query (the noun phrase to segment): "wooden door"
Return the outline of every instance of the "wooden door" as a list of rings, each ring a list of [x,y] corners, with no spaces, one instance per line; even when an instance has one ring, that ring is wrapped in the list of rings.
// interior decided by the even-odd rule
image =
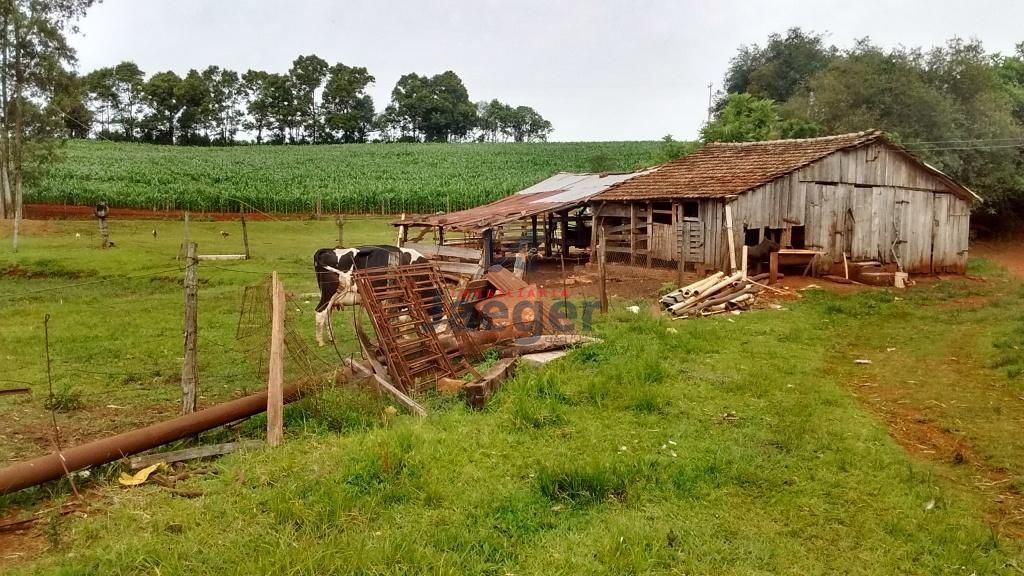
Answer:
[[[684,262],[691,263],[703,263],[704,229],[703,222],[698,219],[686,219],[679,222],[679,252]]]

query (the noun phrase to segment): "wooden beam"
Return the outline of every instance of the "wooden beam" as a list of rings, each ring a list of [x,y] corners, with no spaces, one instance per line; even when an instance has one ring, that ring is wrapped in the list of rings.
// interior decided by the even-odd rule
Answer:
[[[591,230],[591,240],[590,245],[592,254],[596,254],[596,247],[598,243],[598,226],[600,225],[601,211],[605,204],[603,201],[600,205],[591,204],[592,215]]]
[[[647,251],[646,262],[646,266],[650,269],[652,262],[652,256],[653,248],[652,250],[653,232],[653,203],[648,200],[647,205],[646,232],[647,238],[645,247]]]
[[[569,244],[568,229],[569,211],[567,210],[560,213],[560,225],[561,247],[561,252],[563,256],[568,257],[569,253]]]
[[[420,253],[428,259],[433,259],[438,257],[453,258],[475,262],[479,261],[482,254],[482,250],[451,245],[440,245],[412,242],[405,242],[403,248],[415,250]]]
[[[636,231],[637,223],[636,206],[635,202],[630,202],[630,229],[629,234],[630,264],[635,266],[636,238]]]
[[[129,458],[129,465],[132,470],[138,470],[159,463],[172,463],[228,454],[243,449],[257,448],[264,445],[262,441],[255,440],[239,441],[220,444],[198,446],[176,451],[150,454]]]
[[[553,246],[552,248],[553,234],[553,214],[549,212],[544,215],[545,224],[544,222],[545,234],[545,243],[544,256],[550,258],[552,255]]]
[[[427,412],[423,407],[401,391],[380,375],[354,360],[345,358],[344,362],[355,371],[359,372],[373,379],[377,383],[378,387],[392,395],[397,401],[419,417],[427,417]]]
[[[198,255],[198,261],[219,261],[242,260],[247,260],[248,258],[246,254],[210,254],[206,255]]]
[[[779,257],[778,252],[771,252],[770,255],[769,281],[768,284],[773,285],[777,283],[778,279]]]
[[[606,281],[606,241],[604,229],[602,226],[599,231],[597,251],[598,261],[600,311],[600,313],[608,313],[608,299]]]
[[[731,203],[726,203],[724,207],[725,213],[727,240],[727,244],[729,252],[729,272],[735,271],[737,267],[736,259],[735,240],[733,229],[733,217],[731,207]]]
[[[272,275],[272,313],[271,336],[268,379],[267,416],[267,443],[272,447],[280,445],[283,439],[283,363],[284,341],[285,296],[283,287],[276,271]]]

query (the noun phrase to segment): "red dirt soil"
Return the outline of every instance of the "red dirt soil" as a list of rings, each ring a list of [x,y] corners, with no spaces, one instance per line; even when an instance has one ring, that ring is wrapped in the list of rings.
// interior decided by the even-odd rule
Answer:
[[[61,219],[70,220],[90,220],[95,218],[93,206],[56,205],[48,204],[26,204],[24,208],[24,218],[35,220]],[[109,217],[118,219],[133,220],[145,219],[152,220],[179,220],[183,218],[184,211],[178,210],[165,210],[110,207]],[[260,212],[246,212],[246,218],[250,220],[293,220],[307,218],[302,214],[271,214]],[[239,212],[192,212],[192,217],[198,219],[221,221],[239,220]]]
[[[971,249],[971,254],[985,258],[1005,267],[1010,273],[1024,279],[1024,237],[1012,240],[976,242]]]

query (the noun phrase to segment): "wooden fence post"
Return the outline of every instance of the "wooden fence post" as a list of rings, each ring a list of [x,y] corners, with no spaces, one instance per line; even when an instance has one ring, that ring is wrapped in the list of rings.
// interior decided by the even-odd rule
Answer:
[[[248,235],[247,230],[247,224],[244,212],[242,212],[241,217],[241,224],[243,240],[244,252],[245,260],[250,260],[250,252]]]
[[[189,212],[185,210],[184,214],[183,235],[183,240],[178,253],[177,259],[181,259],[187,249],[187,247],[190,242],[190,219]]]
[[[197,408],[198,395],[197,388],[198,382],[196,350],[197,330],[198,265],[197,243],[189,241],[186,247],[186,264],[184,284],[184,302],[185,306],[184,325],[184,346],[183,363],[181,377],[182,399],[182,414],[192,414]]]
[[[768,285],[775,285],[778,281],[779,253],[774,251],[770,253],[770,257],[769,278]]]
[[[336,217],[336,222],[338,237],[337,248],[341,248],[345,245],[343,244],[344,222],[344,215],[340,215]]]
[[[606,243],[605,230],[602,225],[598,231],[598,247],[597,247],[599,283],[600,313],[608,313],[608,300],[606,282]]]
[[[272,295],[272,318],[268,384],[267,411],[267,443],[271,446],[279,446],[283,439],[283,357],[284,339],[285,297],[284,290],[276,271],[272,275],[271,291]]]

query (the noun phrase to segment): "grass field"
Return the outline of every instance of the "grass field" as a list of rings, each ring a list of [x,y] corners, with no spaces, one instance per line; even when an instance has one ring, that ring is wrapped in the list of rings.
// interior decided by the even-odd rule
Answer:
[[[429,398],[430,418],[386,417],[380,400],[357,391],[329,391],[289,409],[286,445],[224,457],[182,485],[204,496],[182,499],[155,485],[123,490],[104,480],[91,485],[89,518],[54,517],[23,542],[25,558],[0,538],[0,570],[13,574],[325,574],[634,574],[1019,574],[1024,568],[1024,442],[1020,433],[1024,420],[1024,286],[999,268],[976,258],[970,272],[984,280],[931,281],[904,292],[874,289],[844,294],[810,289],[784,309],[682,322],[624,312],[630,301],[613,300],[611,314],[597,319],[594,331],[605,340],[541,371],[523,369],[482,413],[469,411],[457,400]],[[0,378],[31,382],[34,395],[0,400],[0,463],[49,450],[41,319],[49,312],[57,387],[81,391],[82,407],[57,416],[64,431],[87,438],[161,418],[177,410],[181,304],[176,254],[181,223],[116,222],[114,251],[95,250],[94,222],[30,223],[21,254],[0,251],[0,354],[6,366]],[[254,260],[200,267],[200,355],[204,405],[260,387],[245,359],[230,349],[241,289],[275,268],[285,273],[286,288],[300,293],[314,288],[307,260],[316,247],[332,244],[334,224],[309,221],[252,223]],[[222,222],[192,224],[202,252],[234,252],[237,234],[221,239]],[[393,234],[383,220],[352,220],[345,234],[354,242],[384,242]],[[41,491],[0,499],[7,508],[40,506]],[[43,292],[38,290],[97,280],[106,282]],[[258,418],[241,433],[259,434]],[[17,436],[38,429],[39,437]]]
[[[26,191],[26,202],[91,205],[103,200],[116,207],[229,211],[237,211],[240,201],[266,212],[312,213],[318,196],[325,212],[384,213],[451,211],[489,202],[524,188],[560,171],[625,171],[657,164],[661,142],[533,143],[512,144],[375,144],[319,146],[241,146],[226,148],[193,148],[74,140],[67,143],[64,162],[55,166],[44,181]]]

